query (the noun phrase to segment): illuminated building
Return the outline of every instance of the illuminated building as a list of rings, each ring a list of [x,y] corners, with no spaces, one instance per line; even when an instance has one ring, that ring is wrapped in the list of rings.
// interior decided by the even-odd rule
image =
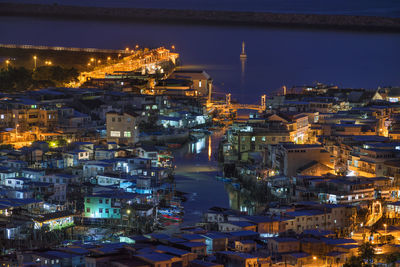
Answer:
[[[59,229],[65,227],[72,226],[74,222],[74,216],[71,212],[67,211],[61,211],[59,212],[49,213],[47,214],[39,215],[33,219],[34,223],[34,227],[35,229],[39,229],[45,226],[49,227],[50,230]]]
[[[121,211],[121,203],[116,201],[108,194],[102,195],[98,194],[100,195],[86,196],[84,201],[84,217],[90,218],[103,219],[121,219],[120,209]]]
[[[197,91],[199,96],[207,96],[212,90],[212,80],[209,74],[208,74],[204,71],[200,70],[198,71],[175,71],[170,77],[170,78],[175,79],[180,79],[189,80],[193,83],[192,84],[191,88]]]
[[[116,113],[118,112],[108,112],[106,115],[107,139],[107,141],[112,142],[128,144],[135,144],[138,140],[138,115],[130,112]]]

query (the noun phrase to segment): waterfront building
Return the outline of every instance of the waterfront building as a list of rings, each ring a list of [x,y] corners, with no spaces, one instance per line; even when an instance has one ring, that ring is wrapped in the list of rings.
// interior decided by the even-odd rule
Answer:
[[[196,70],[191,71],[185,70],[177,70],[179,71],[174,71],[170,77],[176,79],[181,79],[188,80],[192,82],[192,84],[191,88],[197,91],[199,96],[206,97],[208,96],[211,91],[212,93],[212,83],[213,81],[209,74],[207,73],[203,70]]]
[[[310,164],[315,162],[316,163],[322,164],[325,169],[330,171],[333,167],[333,159],[328,151],[324,149],[323,145],[313,144],[304,144],[282,143],[274,146],[269,145],[264,158],[265,162],[274,170],[278,170],[280,174],[288,177],[292,177],[305,170],[306,167],[309,168]]]

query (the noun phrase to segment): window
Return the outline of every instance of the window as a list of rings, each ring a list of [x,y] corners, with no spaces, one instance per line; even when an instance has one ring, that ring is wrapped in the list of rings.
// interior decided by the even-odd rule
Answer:
[[[109,204],[109,199],[106,199],[105,202],[107,204]]]
[[[199,82],[199,86],[201,89],[202,85],[202,82],[200,80]]]
[[[124,137],[129,138],[131,137],[131,132],[129,131],[124,131]]]
[[[112,122],[115,122],[115,117],[112,117]]]
[[[4,119],[5,118],[4,114],[1,114],[0,117],[0,119]]]
[[[86,211],[88,213],[90,213],[90,208],[87,208]]]
[[[113,211],[115,215],[117,213],[117,209],[115,209]]]
[[[101,208],[99,208],[99,213],[102,213],[103,211],[103,209]]]
[[[118,117],[118,122],[121,122],[121,117]]]
[[[120,137],[120,131],[110,131],[110,136],[113,137]]]
[[[262,141],[266,141],[266,137],[264,135],[262,138]]]
[[[99,203],[102,204],[103,202],[103,200],[101,199],[99,199]]]
[[[107,213],[109,213],[109,209],[105,209],[105,213],[109,214]]]

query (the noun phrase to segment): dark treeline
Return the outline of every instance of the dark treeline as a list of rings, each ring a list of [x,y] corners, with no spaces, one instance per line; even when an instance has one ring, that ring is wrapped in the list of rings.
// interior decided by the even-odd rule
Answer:
[[[17,67],[19,68],[12,67],[0,69],[0,92],[12,92],[21,91],[44,88],[49,87],[59,86],[63,86],[67,83],[73,81],[77,81],[79,73],[75,68],[65,68],[58,66],[40,66],[34,70],[30,70],[23,67]]]

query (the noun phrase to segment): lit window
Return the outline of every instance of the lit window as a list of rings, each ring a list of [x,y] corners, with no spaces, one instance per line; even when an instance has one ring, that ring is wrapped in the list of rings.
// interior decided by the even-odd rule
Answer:
[[[51,115],[48,115],[48,118],[51,119]]]
[[[264,137],[266,136],[262,137],[262,141],[266,141],[266,137]]]
[[[202,82],[200,80],[199,82],[199,86],[201,89],[202,85]]]
[[[5,118],[4,114],[1,114],[0,117],[0,119],[4,119]]]
[[[129,131],[124,131],[124,137],[129,138],[131,137],[131,132]]]
[[[110,136],[113,137],[120,137],[120,131],[110,131]]]

